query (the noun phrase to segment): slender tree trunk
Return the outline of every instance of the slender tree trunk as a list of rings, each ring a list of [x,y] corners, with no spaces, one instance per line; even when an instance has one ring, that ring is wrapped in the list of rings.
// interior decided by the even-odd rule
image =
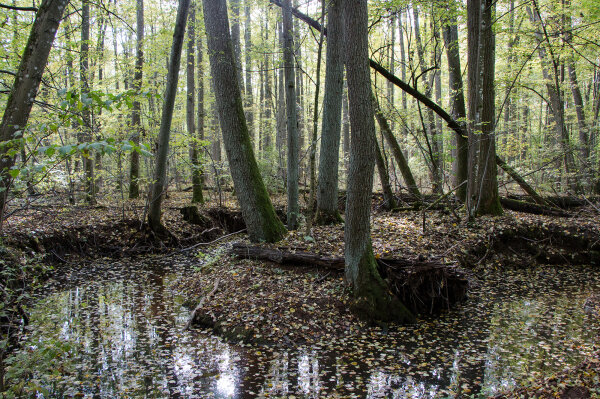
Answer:
[[[375,154],[375,129],[373,116],[372,97],[368,56],[368,17],[366,0],[345,0],[344,5],[344,26],[346,62],[352,130],[347,196],[345,232],[345,267],[346,281],[352,288],[354,299],[352,307],[361,317],[385,321],[392,320],[402,321],[413,320],[413,316],[398,299],[390,295],[387,285],[378,272],[371,244],[370,231],[370,214]]]
[[[276,145],[277,165],[278,169],[277,173],[284,183],[286,179],[286,171],[284,165],[286,157],[286,148],[285,144],[287,135],[286,132],[287,126],[286,122],[285,99],[284,74],[284,69],[281,62],[280,66],[277,70],[277,83],[276,116]],[[283,52],[284,45],[283,32],[281,23],[279,22],[277,32],[279,40],[279,46]]]
[[[236,73],[225,0],[203,0],[204,8],[204,19],[208,41],[209,57],[217,104],[226,149],[236,193],[248,231],[250,239],[255,242],[260,241],[274,242],[280,240],[286,233],[285,228],[276,215],[260,174],[254,155],[243,111],[243,105]]]
[[[89,85],[89,51],[90,29],[90,12],[88,0],[82,0],[81,19],[80,67],[81,93],[81,98],[89,97],[90,88]],[[85,175],[85,201],[90,204],[95,204],[96,200],[94,178],[94,160],[89,149],[82,150]],[[89,107],[83,107],[82,114],[83,126],[79,127],[82,131],[79,137],[79,141],[83,143],[89,143],[92,139],[92,126],[91,111]]]
[[[310,193],[307,207],[306,228],[306,235],[310,237],[312,229],[312,223],[315,215],[316,189],[317,179],[316,172],[316,150],[318,135],[318,126],[320,83],[322,53],[322,49],[324,40],[324,33],[322,30],[320,33],[318,45],[316,75],[315,79],[316,83],[313,109],[312,134],[310,145]],[[321,18],[322,24],[324,24],[325,14],[325,0],[321,0]]]
[[[289,230],[295,230],[298,226],[299,206],[298,202],[299,164],[299,132],[297,112],[295,68],[294,57],[293,27],[291,9],[291,0],[283,0],[283,6],[284,61],[285,77],[287,128],[287,147],[288,151],[287,158],[287,226]]]
[[[16,74],[15,79],[5,106],[0,129],[0,140],[3,144],[0,148],[0,231],[12,179],[9,172],[15,163],[14,147],[20,145],[20,139],[23,127],[27,124],[33,103],[36,96],[52,45],[63,13],[68,1],[64,0],[43,0],[38,9],[35,20],[31,28],[30,34]]]
[[[238,81],[240,85],[240,90],[243,94],[244,90],[244,83],[242,71],[241,54],[240,20],[240,4],[241,0],[230,0],[231,14],[231,37],[233,45],[234,56]]]
[[[251,36],[251,11],[250,0],[245,0],[245,27],[244,31],[245,53],[245,76],[246,80],[245,85],[245,110],[246,118],[252,141],[255,142],[254,133],[254,120],[253,103],[252,80],[252,56],[253,48]]]
[[[270,55],[265,52],[264,57],[263,77],[264,75],[264,101],[262,104],[264,115],[263,122],[264,126],[262,128],[261,134],[263,135],[262,142],[263,154],[271,149],[272,145],[272,122],[271,120],[273,104],[273,95],[271,81],[271,68]],[[264,40],[267,44],[269,41],[269,21],[266,15],[265,18],[265,23]]]
[[[334,0],[329,2],[328,9],[328,42],[326,54],[326,65],[321,138],[317,196],[317,207],[316,224],[322,224],[337,223],[343,221],[338,211],[338,174],[341,116],[343,89],[344,66],[343,53],[343,21],[341,0]]]
[[[136,93],[136,96],[133,102],[131,118],[132,118],[132,140],[137,147],[140,143],[140,138],[143,134],[143,128],[141,122],[141,106],[140,99],[143,75],[143,70],[144,56],[143,52],[144,30],[144,7],[143,0],[136,0],[136,55],[133,86]],[[132,150],[130,162],[130,172],[129,199],[139,198],[139,180],[140,166],[139,153]]]
[[[407,161],[385,117],[381,110],[378,107],[375,111],[375,115],[383,135],[392,151],[394,157],[402,175],[405,183],[410,194],[414,196],[417,200],[421,198],[421,194],[412,173]]]
[[[162,201],[167,184],[166,174],[167,170],[167,161],[172,119],[179,75],[181,56],[186,23],[190,2],[190,0],[179,0],[168,70],[167,81],[158,140],[158,145],[156,157],[156,163],[152,188],[150,196],[150,203],[148,215],[148,223],[152,230],[158,233],[163,234],[165,230],[161,223],[161,207]]]
[[[204,107],[204,78],[205,72],[203,54],[204,50],[202,37],[198,36],[196,41],[197,45],[197,74],[198,78],[197,101],[197,139],[202,143],[196,147],[199,150],[196,158],[197,162],[195,170],[197,173],[197,183],[193,182],[194,186],[194,189],[199,191],[197,199],[201,204],[204,200],[202,193],[202,188],[204,184],[204,171],[202,165],[203,154],[208,151],[202,142],[205,140],[205,117],[206,115]],[[197,2],[198,9],[201,10],[201,6]],[[192,197],[196,197],[195,192]]]
[[[527,8],[530,20],[537,29],[535,35],[539,43],[538,53],[542,66],[542,72],[546,85],[551,107],[551,114],[554,124],[554,128],[564,154],[564,162],[565,172],[569,175],[575,170],[574,156],[571,147],[569,135],[565,122],[564,107],[564,102],[560,86],[560,74],[558,62],[550,45],[547,48],[542,44],[545,40],[548,43],[547,34],[537,7],[537,3],[533,1],[534,9]],[[580,188],[576,180],[568,176],[568,184],[571,190],[575,192],[579,192]],[[552,75],[549,69],[552,68]]]
[[[423,132],[428,143],[429,155],[429,163],[431,166],[432,192],[440,194],[443,189],[442,172],[440,166],[440,151],[438,147],[438,136],[439,132],[436,131],[435,120],[433,112],[430,108],[427,109],[426,128]],[[419,19],[419,14],[417,6],[413,4],[414,26],[415,38],[417,47],[417,51],[421,73],[421,78],[425,84],[425,88],[424,95],[431,98],[433,88],[432,85],[434,78],[429,81],[427,72],[428,68],[426,63],[420,30]]]
[[[349,109],[347,91],[347,85],[344,79],[342,98],[342,120],[343,142],[343,148],[344,160],[346,169],[348,169],[350,146],[350,128]],[[338,176],[338,188],[339,186],[339,174]]]
[[[198,144],[195,122],[196,115],[195,110],[195,98],[196,94],[195,79],[195,50],[196,46],[195,27],[195,8],[193,2],[190,7],[188,19],[189,19],[187,32],[188,32],[186,77],[187,83],[186,110],[186,120],[187,128],[190,139],[190,157],[192,181],[192,203],[203,203],[204,201],[202,193],[202,189],[199,157]]]
[[[390,179],[387,167],[381,151],[381,149],[376,138],[375,142],[376,148],[376,163],[379,176],[382,187],[383,196],[384,200],[384,209],[391,210],[397,207],[396,201],[390,184]]]

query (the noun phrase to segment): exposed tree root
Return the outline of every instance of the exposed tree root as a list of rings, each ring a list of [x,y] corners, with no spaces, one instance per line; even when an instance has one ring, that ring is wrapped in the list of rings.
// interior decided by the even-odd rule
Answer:
[[[455,266],[444,264],[439,258],[421,259],[378,258],[377,263],[380,274],[387,280],[393,292],[410,311],[416,314],[434,314],[449,308],[465,298],[469,283],[464,273]],[[231,253],[243,258],[270,261],[278,264],[310,266],[343,271],[345,263],[343,257],[331,257],[303,251],[292,251],[280,248],[274,248],[238,243],[234,243]]]

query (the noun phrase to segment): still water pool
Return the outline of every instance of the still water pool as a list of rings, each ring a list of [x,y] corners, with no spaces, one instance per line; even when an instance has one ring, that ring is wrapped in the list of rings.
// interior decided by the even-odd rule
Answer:
[[[149,397],[230,398],[270,397],[305,398],[406,398],[465,397],[491,395],[541,375],[548,375],[575,364],[600,346],[600,323],[583,312],[583,302],[592,291],[600,291],[600,272],[590,267],[537,268],[533,270],[492,273],[472,290],[469,300],[460,307],[437,318],[423,319],[415,326],[371,330],[311,346],[292,347],[288,346],[258,347],[233,345],[203,331],[183,331],[189,314],[173,287],[176,282],[191,276],[189,260],[147,258],[143,260],[98,261],[49,284],[33,311],[29,333],[21,350],[12,357],[8,369],[14,383],[21,383],[30,392],[38,390],[37,397]],[[28,377],[19,382],[19,375]]]

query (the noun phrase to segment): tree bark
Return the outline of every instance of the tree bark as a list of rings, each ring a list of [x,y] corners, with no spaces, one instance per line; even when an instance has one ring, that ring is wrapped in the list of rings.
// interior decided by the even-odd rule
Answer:
[[[90,89],[89,80],[89,51],[90,29],[90,17],[89,0],[82,0],[81,19],[80,67],[81,95],[82,99],[89,96]],[[85,201],[90,204],[95,204],[96,200],[94,178],[94,160],[89,149],[82,150],[84,169],[85,193]],[[91,109],[87,106],[82,109],[82,114],[83,126],[80,126],[81,131],[79,138],[79,143],[89,143],[92,139],[92,128]]]
[[[255,242],[261,241],[274,242],[280,240],[286,233],[285,228],[276,215],[260,174],[253,150],[243,110],[243,106],[236,73],[225,0],[203,0],[204,8],[204,19],[208,42],[209,56],[211,71],[225,147],[229,161],[231,173],[242,214],[247,226],[250,239]]]
[[[344,4],[344,36],[352,131],[350,151],[350,166],[348,176],[345,233],[345,269],[346,281],[352,288],[354,298],[353,309],[362,317],[386,321],[390,320],[403,321],[413,320],[414,317],[397,298],[389,294],[388,286],[379,274],[371,245],[370,230],[370,213],[375,153],[375,133],[370,74],[368,60],[368,17],[366,0],[346,0]]]
[[[192,181],[192,203],[203,203],[204,201],[202,190],[201,171],[201,164],[199,160],[199,155],[198,142],[195,123],[196,114],[195,111],[195,99],[196,95],[195,78],[195,62],[196,36],[195,34],[196,16],[194,4],[191,4],[189,13],[187,59],[187,69],[186,73],[187,85],[186,112],[186,120],[188,132],[190,139],[190,157]],[[199,79],[203,79],[200,74]]]
[[[252,80],[252,56],[253,48],[251,36],[251,15],[250,0],[245,0],[245,19],[244,32],[245,54],[245,110],[246,118],[252,141],[255,142],[254,135],[254,120],[253,103]]]
[[[310,191],[309,200],[307,206],[306,229],[306,235],[311,236],[312,225],[315,214],[316,208],[315,209],[317,183],[316,164],[316,149],[318,137],[318,128],[319,100],[320,90],[322,51],[324,39],[324,34],[321,30],[319,37],[317,53],[317,60],[316,75],[315,79],[316,83],[313,107],[312,134],[309,150],[310,152],[310,161],[309,165],[310,169]],[[325,0],[322,0],[321,5],[321,19],[324,24],[325,17]]]
[[[478,190],[476,211],[477,215],[499,215],[503,213],[499,198],[498,190],[495,143],[495,86],[494,82],[495,76],[495,37],[492,24],[495,17],[495,0],[485,0],[482,16],[481,41],[482,92],[481,127],[481,132],[479,140],[478,163],[477,186]]]
[[[450,106],[453,118],[459,122],[463,131],[466,131],[466,111],[463,90],[463,84],[459,50],[457,18],[454,9],[448,10],[449,16],[445,22],[443,33],[447,56],[450,97]],[[454,177],[454,186],[459,188],[456,191],[456,196],[459,200],[464,202],[466,198],[467,187],[464,183],[468,177],[468,141],[467,137],[461,134],[455,134],[455,139],[456,155],[453,163]]]
[[[244,90],[244,83],[241,66],[241,48],[240,25],[240,0],[230,0],[231,16],[231,38],[233,46],[234,57],[238,82],[240,86],[240,90],[243,94]]]
[[[5,106],[0,129],[0,181],[0,231],[2,226],[6,204],[12,180],[9,172],[15,163],[14,148],[19,146],[23,129],[27,124],[33,103],[36,96],[52,45],[63,13],[68,1],[64,0],[43,0],[38,10],[30,32],[28,40],[18,68],[12,88]]]
[[[287,123],[287,193],[287,226],[289,230],[295,230],[298,226],[299,206],[298,202],[299,164],[299,133],[296,98],[296,85],[295,72],[293,30],[291,7],[291,0],[283,0],[283,7],[284,65],[285,72],[284,76],[285,80],[286,107]]]
[[[338,193],[338,172],[342,101],[344,68],[343,51],[343,21],[341,0],[334,0],[329,2],[328,11],[328,43],[326,53],[326,65],[320,152],[317,197],[317,207],[316,224],[340,223],[342,219],[338,211],[337,203]]]
[[[151,190],[148,217],[148,223],[152,230],[158,233],[162,234],[165,230],[161,223],[161,206],[163,197],[167,182],[166,179],[167,163],[172,117],[173,113],[178,81],[185,28],[190,2],[190,0],[179,0],[169,64],[159,135],[154,178],[154,183]]]
[[[133,84],[136,96],[133,102],[131,118],[132,118],[132,140],[136,146],[139,146],[142,133],[141,116],[141,106],[140,99],[143,75],[143,68],[144,58],[143,51],[144,29],[144,7],[143,0],[136,0],[136,55],[134,75],[134,80]],[[132,150],[130,162],[130,172],[129,199],[139,198],[139,174],[140,170],[139,159],[139,153]]]

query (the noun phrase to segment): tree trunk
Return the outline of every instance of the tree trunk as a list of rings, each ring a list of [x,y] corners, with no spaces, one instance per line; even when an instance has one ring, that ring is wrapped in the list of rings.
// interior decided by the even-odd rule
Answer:
[[[338,191],[338,172],[342,101],[343,93],[343,77],[344,71],[343,48],[343,21],[341,0],[334,0],[329,2],[328,9],[328,21],[327,25],[328,41],[326,53],[326,65],[321,138],[317,196],[317,207],[316,224],[323,224],[338,223],[343,220],[339,214],[337,205]]]
[[[141,106],[140,99],[143,75],[143,68],[144,58],[143,51],[144,29],[144,7],[143,0],[136,0],[136,55],[134,76],[134,80],[133,84],[136,96],[133,102],[131,118],[132,118],[132,131],[133,129],[132,140],[136,146],[139,146],[143,128],[141,122]],[[140,171],[139,158],[139,153],[132,150],[130,162],[130,172],[129,199],[139,198],[139,175]]]
[[[81,19],[80,67],[81,93],[81,98],[89,97],[90,88],[89,85],[89,51],[90,29],[89,0],[82,0]],[[85,201],[90,204],[96,204],[94,177],[94,160],[88,148],[82,151],[84,167],[85,193]],[[80,127],[82,131],[79,137],[79,142],[84,143],[89,143],[92,139],[92,126],[91,109],[87,106],[82,109],[82,114],[83,126]]]
[[[397,141],[392,132],[386,119],[381,110],[378,107],[375,111],[375,115],[383,135],[391,149],[397,164],[403,177],[405,183],[409,192],[418,200],[421,198],[421,194],[416,183],[407,161]]]
[[[204,171],[202,165],[204,156],[202,154],[209,152],[203,142],[205,139],[205,120],[206,114],[204,106],[204,78],[205,72],[203,54],[204,50],[202,37],[198,36],[196,41],[197,45],[197,74],[198,78],[197,101],[198,104],[197,109],[197,138],[201,143],[198,147],[197,165],[198,179],[197,189],[202,193],[202,187],[204,184]],[[202,7],[197,3],[200,11]]]
[[[13,85],[6,103],[0,127],[0,140],[3,144],[0,148],[0,231],[1,229],[6,203],[12,180],[9,172],[15,163],[14,147],[20,145],[20,139],[22,135],[22,130],[27,123],[34,100],[36,96],[52,45],[64,10],[69,1],[63,0],[43,0],[37,12],[36,17],[31,29],[28,40],[17,71]]]
[[[348,175],[345,234],[345,271],[347,283],[352,287],[354,299],[352,307],[361,317],[385,321],[393,320],[402,321],[414,320],[413,316],[398,299],[390,295],[388,286],[379,274],[371,245],[370,230],[370,213],[375,153],[375,128],[374,124],[370,73],[368,60],[368,17],[366,0],[345,0],[344,5],[344,33],[351,125],[350,167]]]
[[[231,38],[233,46],[234,57],[238,82],[240,86],[240,90],[243,94],[244,90],[244,83],[241,66],[241,48],[240,25],[240,0],[230,0],[231,16]]]
[[[451,111],[453,118],[460,122],[463,131],[467,132],[465,123],[466,117],[466,111],[463,90],[463,84],[459,48],[457,18],[454,9],[448,10],[449,16],[445,22],[444,27],[443,34],[447,55]],[[468,138],[461,134],[455,134],[455,138],[456,156],[453,164],[454,176],[454,186],[459,188],[456,191],[456,197],[460,200],[464,202],[466,198],[467,186],[463,183],[467,180],[468,170]],[[452,8],[457,7],[453,4]]]
[[[165,193],[167,182],[166,177],[169,146],[170,132],[178,81],[185,28],[190,2],[190,0],[179,0],[169,64],[159,135],[155,170],[150,197],[150,203],[148,215],[148,223],[152,230],[162,234],[165,230],[161,223],[161,207],[164,191]]]
[[[376,163],[379,176],[382,187],[384,202],[384,209],[391,210],[397,207],[396,201],[390,184],[390,179],[387,167],[384,159],[379,145],[376,138],[375,142],[376,148]]]
[[[245,76],[246,80],[245,85],[245,105],[246,113],[245,113],[249,131],[253,143],[255,142],[254,135],[254,122],[253,103],[252,80],[252,55],[253,47],[251,37],[251,15],[250,0],[245,0],[245,23],[244,28],[245,56]]]
[[[202,190],[201,173],[201,165],[199,161],[198,139],[197,138],[195,122],[195,98],[196,94],[195,81],[195,51],[196,47],[195,26],[195,8],[193,3],[189,10],[187,61],[186,77],[187,81],[186,116],[186,121],[188,132],[190,139],[190,157],[192,181],[192,203],[204,203]],[[202,79],[201,75],[198,79]]]
[[[312,134],[309,150],[310,152],[310,161],[309,165],[310,169],[310,191],[309,200],[307,206],[306,229],[306,235],[311,236],[312,225],[315,214],[316,190],[317,181],[316,170],[316,149],[318,137],[318,126],[319,104],[321,66],[322,56],[322,51],[324,39],[324,33],[322,30],[320,33],[317,52],[317,60],[316,75],[315,79],[316,83],[313,107]],[[325,8],[325,0],[322,0],[321,5],[321,20],[324,24],[326,6]]]
[[[549,44],[547,51],[542,42],[548,41],[547,37],[536,2],[533,1],[534,9],[527,8],[530,20],[534,26],[538,28],[535,35],[539,43],[538,53],[541,63],[543,76],[546,83],[551,109],[551,114],[554,124],[554,128],[564,154],[564,164],[567,175],[573,172],[575,168],[574,157],[570,144],[569,134],[565,124],[564,103],[560,87],[559,77],[560,71],[551,46]],[[580,187],[576,180],[568,176],[568,184],[571,190],[575,192],[580,192]],[[552,77],[549,69],[552,68]],[[551,53],[549,58],[547,52]]]
[[[209,56],[210,63],[220,121],[231,173],[242,214],[247,226],[250,239],[255,242],[260,241],[274,242],[279,240],[285,235],[286,229],[276,215],[261,177],[254,155],[243,110],[243,106],[236,73],[225,0],[203,0],[204,8],[204,19],[208,42]]]
[[[481,41],[482,92],[481,131],[479,142],[478,177],[478,189],[476,213],[480,215],[501,215],[502,211],[498,191],[495,142],[495,87],[494,83],[495,75],[495,37],[492,24],[495,17],[495,0],[486,0],[482,16]]]
[[[284,62],[285,75],[286,110],[287,120],[287,198],[287,226],[289,230],[295,230],[298,226],[299,207],[298,202],[299,164],[299,139],[297,109],[296,98],[296,86],[294,56],[293,30],[291,8],[291,0],[283,0],[283,6]]]

